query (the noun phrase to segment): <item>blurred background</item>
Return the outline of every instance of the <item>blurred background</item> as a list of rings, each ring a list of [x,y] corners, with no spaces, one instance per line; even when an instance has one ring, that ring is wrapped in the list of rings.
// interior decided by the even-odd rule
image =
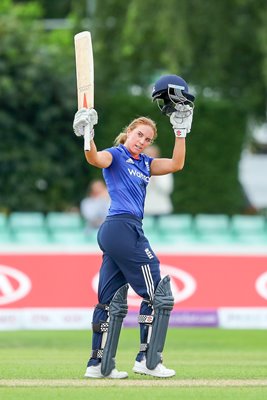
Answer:
[[[139,115],[149,115],[157,121],[159,133],[157,143],[161,148],[162,156],[170,156],[173,143],[169,122],[150,101],[151,84],[162,74],[171,73],[183,76],[197,96],[193,128],[187,142],[187,159],[184,171],[175,175],[175,189],[172,196],[175,213],[264,213],[267,207],[266,161],[267,155],[266,99],[267,75],[267,9],[265,0],[219,0],[214,7],[212,0],[170,0],[164,3],[151,0],[90,0],[28,1],[2,0],[0,6],[0,199],[1,212],[24,211],[64,211],[78,206],[90,181],[102,175],[100,171],[87,165],[83,156],[83,144],[72,132],[73,117],[77,107],[73,38],[74,34],[82,30],[92,31],[95,65],[95,106],[99,114],[99,124],[96,130],[96,142],[99,148],[109,147],[117,134],[130,120]]]
[[[214,8],[212,0],[170,0],[166,2],[131,0],[126,2],[121,0],[61,0],[53,2],[47,0],[29,1],[2,0],[0,7],[0,179],[0,213],[9,216],[13,211],[41,212],[46,214],[51,211],[78,211],[89,183],[101,177],[101,170],[87,166],[83,154],[83,143],[72,133],[72,121],[77,108],[73,37],[80,30],[91,30],[93,40],[95,68],[95,106],[99,115],[99,124],[96,130],[96,142],[99,149],[111,146],[115,137],[127,123],[138,115],[149,115],[157,122],[159,133],[157,143],[164,158],[171,155],[173,140],[168,120],[150,100],[151,86],[160,75],[172,73],[184,76],[197,98],[192,132],[187,139],[187,162],[182,173],[175,174],[171,198],[174,213],[199,214],[254,214],[266,216],[267,202],[267,135],[266,112],[267,62],[267,9],[265,0],[219,0]]]
[[[83,142],[73,134],[72,125],[77,106],[75,64],[73,36],[81,30],[90,30],[93,40],[95,71],[95,107],[99,115],[95,140],[99,149],[110,147],[115,137],[130,120],[141,115],[149,116],[157,122],[159,132],[157,144],[163,157],[172,156],[173,134],[168,120],[151,101],[150,95],[153,82],[164,73],[184,76],[196,98],[192,132],[187,139],[187,158],[184,171],[173,175],[171,197],[172,213],[155,219],[153,215],[146,215],[144,222],[145,231],[153,244],[166,244],[173,251],[186,243],[194,246],[241,244],[244,251],[250,246],[261,246],[261,251],[266,250],[267,240],[266,216],[267,206],[267,131],[266,108],[267,70],[267,6],[265,0],[218,0],[215,5],[213,0],[169,0],[164,2],[152,0],[87,0],[29,1],[1,0],[0,8],[0,249],[5,250],[10,243],[39,244],[48,243],[96,245],[96,229],[88,230],[87,222],[80,212],[80,205],[91,183],[102,179],[101,170],[88,166],[83,155]]]

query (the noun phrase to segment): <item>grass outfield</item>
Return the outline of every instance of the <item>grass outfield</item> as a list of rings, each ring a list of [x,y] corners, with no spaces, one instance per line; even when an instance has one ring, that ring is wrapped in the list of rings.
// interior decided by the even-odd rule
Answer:
[[[267,397],[267,333],[263,330],[241,330],[195,329],[169,329],[164,356],[164,361],[167,366],[176,370],[176,377],[169,379],[160,379],[137,375],[131,371],[138,346],[139,332],[135,329],[123,329],[121,336],[117,357],[117,368],[129,372],[129,380],[90,380],[82,378],[90,351],[91,332],[79,331],[26,331],[0,332],[0,398],[4,400],[15,399],[73,399],[77,400],[101,398],[116,399],[168,399],[197,400],[222,399],[259,400]]]

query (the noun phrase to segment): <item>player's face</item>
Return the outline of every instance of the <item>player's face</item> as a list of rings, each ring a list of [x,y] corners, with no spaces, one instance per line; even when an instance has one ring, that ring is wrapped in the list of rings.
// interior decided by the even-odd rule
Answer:
[[[145,148],[149,146],[153,141],[154,133],[153,129],[150,126],[141,124],[135,128],[127,133],[127,139],[124,145],[129,151],[132,155],[134,157],[138,156],[139,154],[143,152]]]

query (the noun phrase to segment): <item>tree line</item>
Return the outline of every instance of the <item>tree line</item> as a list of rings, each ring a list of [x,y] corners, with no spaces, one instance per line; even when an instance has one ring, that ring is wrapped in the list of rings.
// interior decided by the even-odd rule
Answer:
[[[174,207],[176,212],[222,212],[230,214],[243,211],[244,199],[238,180],[238,163],[242,149],[250,138],[248,121],[262,122],[266,118],[267,54],[266,34],[267,26],[266,2],[262,0],[220,0],[215,3],[211,0],[170,0],[163,2],[152,0],[132,0],[70,1],[52,2],[43,0],[28,2],[3,0],[0,5],[0,204],[0,208],[8,212],[14,210],[64,210],[78,205],[92,179],[101,176],[101,172],[86,164],[83,154],[83,144],[72,132],[73,117],[77,107],[73,38],[74,34],[82,30],[90,30],[93,38],[95,66],[95,104],[99,117],[95,140],[99,148],[110,147],[115,137],[128,122],[139,115],[148,115],[157,122],[159,134],[157,141],[164,157],[170,156],[174,138],[168,119],[161,114],[150,98],[152,84],[161,74],[174,73],[185,77],[196,96],[193,127],[187,141],[187,161],[183,171],[175,175]],[[69,24],[48,29],[46,20],[62,18]]]

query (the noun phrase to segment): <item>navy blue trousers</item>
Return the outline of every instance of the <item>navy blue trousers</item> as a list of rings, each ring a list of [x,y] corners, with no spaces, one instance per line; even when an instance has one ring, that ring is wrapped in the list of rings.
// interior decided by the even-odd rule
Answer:
[[[142,220],[134,216],[126,214],[111,216],[107,217],[105,221],[100,228],[98,234],[98,244],[103,253],[102,263],[99,275],[98,298],[98,302],[102,304],[109,304],[117,290],[122,286],[128,283],[133,289],[143,300],[140,299],[140,314],[145,315],[151,315],[152,311],[151,303],[148,302],[153,299],[154,292],[161,278],[160,275],[159,260],[151,248],[149,242],[145,236],[142,227]],[[98,323],[107,320],[107,311],[96,307],[93,316],[93,323]],[[93,332],[92,350],[97,350],[101,348],[102,337],[102,333]],[[140,339],[141,343],[146,343],[148,329],[148,325],[140,324]],[[91,358],[88,363],[88,366],[97,364],[100,360]],[[140,351],[137,356],[137,360],[140,361],[144,355]]]

